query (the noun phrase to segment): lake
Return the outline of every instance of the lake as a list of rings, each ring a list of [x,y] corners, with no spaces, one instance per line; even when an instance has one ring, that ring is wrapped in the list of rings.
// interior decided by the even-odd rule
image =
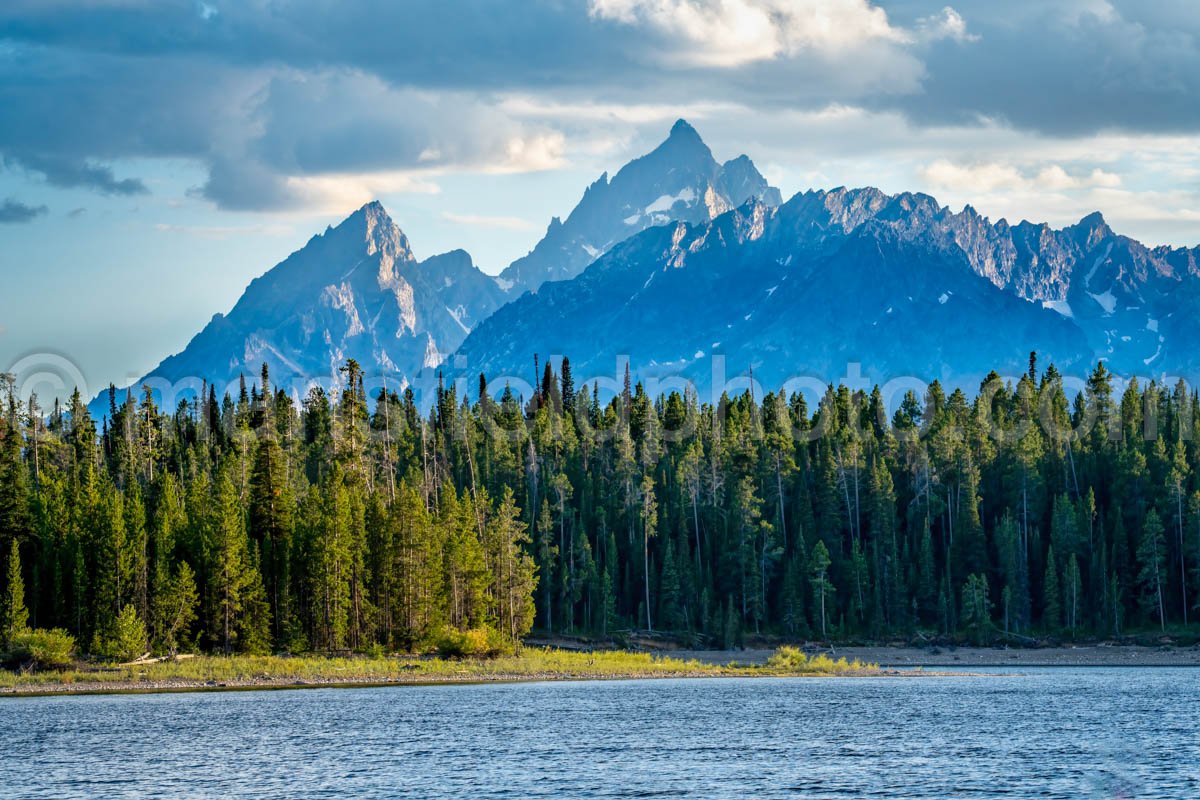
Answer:
[[[890,797],[1200,798],[1200,669],[1058,668],[976,677],[908,679],[719,679],[507,684],[1,699],[0,796],[28,798],[208,797],[499,798],[554,797]]]

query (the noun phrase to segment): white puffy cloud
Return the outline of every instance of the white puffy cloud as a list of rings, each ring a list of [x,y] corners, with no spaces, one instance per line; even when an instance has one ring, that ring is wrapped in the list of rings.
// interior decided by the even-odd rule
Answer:
[[[977,42],[981,37],[968,31],[966,20],[953,7],[945,6],[939,13],[922,18],[917,21],[916,30],[919,40],[930,42],[946,39],[961,43]]]
[[[1043,191],[1057,192],[1090,187],[1114,188],[1121,185],[1121,177],[1096,167],[1085,174],[1070,174],[1061,164],[1053,163],[1042,165],[1032,172],[1023,170],[1010,163],[990,162],[968,164],[954,163],[946,159],[939,159],[917,170],[918,175],[932,186],[963,192],[991,193],[998,190]]]
[[[735,67],[753,62],[770,60],[810,50],[829,53],[874,42],[910,43],[913,35],[890,24],[886,11],[864,0],[589,0],[589,12],[594,17],[627,25],[643,25],[663,34],[664,56],[668,61],[709,67]]]
[[[990,163],[967,165],[953,163],[945,159],[939,159],[920,170],[920,176],[926,181],[936,187],[983,193],[1003,189],[1021,188],[1027,181],[1016,168],[1008,164]]]

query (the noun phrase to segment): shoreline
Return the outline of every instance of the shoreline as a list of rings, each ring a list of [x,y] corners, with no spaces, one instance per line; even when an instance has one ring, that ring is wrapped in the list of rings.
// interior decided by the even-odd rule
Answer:
[[[331,687],[428,685],[667,678],[806,676],[880,676],[900,673],[854,660],[805,655],[792,648],[780,649],[778,658],[750,664],[727,652],[725,659],[683,659],[674,654],[656,654],[615,651],[582,652],[547,648],[527,648],[518,654],[484,658],[451,659],[423,656],[365,656],[343,657],[311,656],[200,656],[183,659],[104,666],[79,664],[67,669],[28,673],[0,672],[0,698],[11,696]]]
[[[844,658],[877,664],[882,668],[943,667],[965,668],[1060,667],[1200,667],[1200,646],[1177,647],[1133,645],[1091,644],[1087,645],[1030,648],[974,647],[938,647],[848,646],[844,647],[806,646],[802,648],[808,655],[823,654],[833,658]],[[739,651],[716,651],[684,650],[671,652],[672,656],[714,664],[718,658],[749,664],[764,664],[773,651],[758,648]]]
[[[821,677],[969,677],[986,675],[978,669],[1177,667],[1200,667],[1200,645],[1182,648],[1100,644],[1035,648],[853,646],[849,647],[802,647],[811,663],[793,667],[772,666],[767,663],[776,650],[664,650],[653,653],[618,651],[589,652],[558,649],[529,649],[523,655],[460,661],[418,657],[346,658],[268,656],[262,657],[204,657],[147,665],[129,665],[21,675],[1,672],[13,682],[0,684],[0,702],[9,697],[345,688],[440,686],[503,683],[722,678]]]
[[[757,679],[790,678],[816,679],[825,678],[875,678],[984,677],[976,673],[951,671],[929,671],[918,669],[882,669],[874,671],[840,674],[765,672],[730,672],[690,671],[671,673],[601,675],[597,674],[493,675],[474,675],[425,679],[419,678],[377,679],[279,680],[266,678],[216,682],[182,681],[118,681],[81,684],[52,683],[0,688],[0,708],[5,698],[137,694],[152,694],[331,689],[423,687],[496,684],[635,681],[644,680],[685,680],[751,678]]]

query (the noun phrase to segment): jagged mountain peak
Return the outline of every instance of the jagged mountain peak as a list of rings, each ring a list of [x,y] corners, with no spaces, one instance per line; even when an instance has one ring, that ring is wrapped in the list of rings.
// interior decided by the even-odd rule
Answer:
[[[699,140],[700,136],[694,127],[683,118],[679,118],[675,122],[669,132],[669,138],[677,138],[692,137]]]
[[[326,231],[326,238],[337,240],[340,246],[344,241],[365,243],[367,255],[381,254],[386,258],[396,261],[416,261],[409,240],[384,207],[380,201],[372,199],[347,217],[340,223]]]
[[[1083,217],[1078,223],[1063,229],[1079,242],[1080,246],[1089,249],[1094,247],[1101,241],[1115,235],[1108,225],[1101,212],[1095,211]]]
[[[621,168],[609,182],[644,180],[648,173],[658,173],[664,170],[689,172],[694,171],[706,174],[715,173],[720,170],[720,166],[714,157],[711,150],[694,128],[682,119],[675,123],[666,139],[647,154],[633,160]]]
[[[466,250],[452,250],[417,263],[406,235],[377,200],[361,207],[251,282],[228,315],[216,314],[180,353],[166,358],[138,384],[150,380],[158,388],[205,379],[219,388],[237,382],[239,375],[255,375],[266,362],[281,387],[314,380],[329,387],[337,380],[337,369],[347,358],[355,358],[373,379],[384,375],[403,386],[439,363],[443,355],[454,350],[475,324],[495,311],[505,297],[492,279],[477,268]],[[97,407],[101,413],[106,409],[104,396]],[[175,400],[163,394],[169,405]]]
[[[711,151],[696,129],[682,118],[674,123],[666,139],[653,153],[661,152],[684,153],[691,154],[700,158],[712,158]]]
[[[770,186],[747,156],[741,155],[721,165],[695,129],[683,119],[675,123],[666,139],[647,154],[632,160],[611,176],[606,172],[586,189],[579,203],[561,223],[553,221],[542,238],[528,255],[516,260],[497,279],[498,284],[514,295],[539,288],[546,281],[573,278],[608,249],[647,228],[677,221],[696,223],[709,221],[755,197],[776,206],[781,200],[778,190]]]

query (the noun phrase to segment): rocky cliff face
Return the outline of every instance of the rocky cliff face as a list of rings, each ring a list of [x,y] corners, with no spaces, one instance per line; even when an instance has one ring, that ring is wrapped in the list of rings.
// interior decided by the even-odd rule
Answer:
[[[1012,227],[1004,220],[992,223],[969,206],[957,214],[923,195],[899,195],[888,199],[871,189],[855,191],[836,190],[824,196],[844,217],[853,215],[851,209],[873,208],[873,219],[894,229],[904,238],[924,241],[939,249],[965,258],[973,271],[1001,289],[1031,303],[1041,304],[1071,321],[1086,336],[1095,359],[1105,359],[1119,372],[1149,374],[1194,369],[1200,362],[1188,349],[1184,329],[1191,325],[1191,315],[1185,310],[1198,282],[1197,249],[1150,248],[1113,232],[1098,212],[1060,230],[1024,221]]]

